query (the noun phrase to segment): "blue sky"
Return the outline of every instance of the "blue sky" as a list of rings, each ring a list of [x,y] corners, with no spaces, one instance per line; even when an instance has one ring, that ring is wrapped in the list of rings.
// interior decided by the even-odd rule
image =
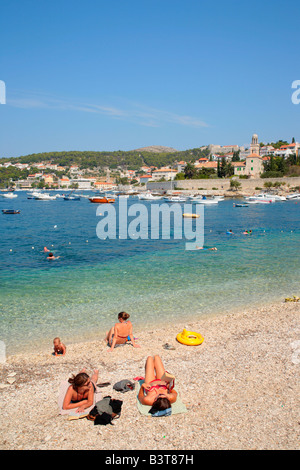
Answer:
[[[300,106],[292,103],[292,82],[300,79],[299,45],[300,41],[299,23],[300,9],[299,1],[251,1],[151,0],[137,1],[103,0],[68,1],[10,0],[1,4],[0,31],[0,79],[6,83],[6,105],[0,104],[0,157],[12,157],[32,153],[71,150],[128,150],[151,145],[163,145],[182,150],[212,143],[224,145],[248,145],[253,133],[257,133],[260,141],[300,139]]]

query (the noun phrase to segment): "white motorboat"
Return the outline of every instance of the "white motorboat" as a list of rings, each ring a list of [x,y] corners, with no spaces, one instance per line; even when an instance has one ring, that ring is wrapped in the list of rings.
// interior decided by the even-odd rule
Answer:
[[[260,200],[260,199],[265,200],[265,199],[269,201],[271,200],[275,202],[280,201],[285,201],[286,199],[285,197],[268,193],[261,193],[257,195],[257,199]]]
[[[206,198],[206,196],[205,196],[198,198],[200,197],[193,198],[193,202],[197,203],[198,204],[204,204],[209,205],[218,204],[219,202],[220,201],[216,198]]]
[[[146,194],[142,194],[138,195],[138,198],[141,200],[160,200],[161,198],[161,196],[155,196],[150,193],[144,193]]]
[[[287,195],[286,198],[287,201],[300,200],[300,193],[292,193],[294,194]]]
[[[264,194],[260,194],[258,195],[257,195],[246,197],[245,198],[248,202],[255,201],[258,203],[271,203],[275,202],[275,199],[270,197],[266,197]]]
[[[186,198],[185,197],[177,196],[173,196],[169,197],[165,197],[164,200],[167,202],[186,202]]]
[[[8,192],[6,193],[1,193],[1,195],[2,197],[11,199],[19,197],[18,196],[18,195],[12,192]]]
[[[51,195],[47,193],[41,193],[35,196],[35,200],[41,200],[45,201],[56,200],[56,195]]]
[[[203,200],[199,200],[195,201],[196,204],[213,205],[215,205],[219,203],[219,201],[218,200],[208,199],[201,199]]]

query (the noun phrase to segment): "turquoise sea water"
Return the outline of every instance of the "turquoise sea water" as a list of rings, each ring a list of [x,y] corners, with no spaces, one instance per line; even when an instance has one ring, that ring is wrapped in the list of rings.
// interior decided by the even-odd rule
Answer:
[[[233,207],[233,200],[222,201],[217,205],[205,207],[205,246],[218,248],[218,252],[185,250],[186,240],[99,240],[96,235],[96,226],[100,219],[96,215],[97,206],[84,199],[77,201],[42,201],[28,200],[26,193],[19,193],[15,200],[0,199],[0,209],[21,209],[21,215],[0,215],[1,244],[0,287],[0,340],[5,342],[8,354],[52,347],[52,338],[59,336],[66,342],[103,338],[104,333],[116,320],[118,311],[128,311],[134,324],[152,328],[155,324],[196,319],[205,314],[226,313],[237,308],[277,301],[294,294],[299,294],[300,256],[300,203],[291,202],[251,205],[246,208]],[[49,263],[43,251],[45,245],[61,258]],[[252,229],[252,236],[242,235],[243,229]],[[128,206],[139,201],[134,198],[129,198]],[[226,235],[227,229],[232,229],[235,235]],[[145,206],[150,209],[152,203],[144,201]],[[114,207],[118,210],[118,202]]]

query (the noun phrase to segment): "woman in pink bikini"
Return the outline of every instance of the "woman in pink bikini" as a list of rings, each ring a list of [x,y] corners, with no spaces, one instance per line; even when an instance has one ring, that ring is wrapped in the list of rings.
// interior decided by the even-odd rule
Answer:
[[[141,345],[136,344],[134,340],[132,328],[132,324],[130,320],[128,320],[130,316],[127,312],[119,312],[118,317],[119,323],[117,323],[111,328],[109,332],[106,332],[105,342],[106,340],[109,346],[111,346],[110,351],[114,351],[113,350],[116,345],[126,344],[125,343],[130,340],[133,346],[139,348]]]
[[[160,416],[164,414],[171,414],[171,404],[176,402],[177,397],[177,393],[174,389],[170,390],[168,382],[162,381],[161,378],[165,371],[161,358],[156,354],[153,359],[150,355],[147,359],[145,367],[145,381],[141,386],[138,396],[140,403],[144,405],[153,406],[149,412],[153,415]],[[165,413],[169,410],[169,413]]]

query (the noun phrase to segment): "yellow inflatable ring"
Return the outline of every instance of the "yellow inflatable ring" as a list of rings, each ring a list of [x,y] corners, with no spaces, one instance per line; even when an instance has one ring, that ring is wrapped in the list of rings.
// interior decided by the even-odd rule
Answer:
[[[195,332],[187,331],[186,329],[182,329],[184,330],[176,336],[177,341],[183,344],[188,345],[194,346],[199,345],[204,341],[204,337],[200,334]]]

